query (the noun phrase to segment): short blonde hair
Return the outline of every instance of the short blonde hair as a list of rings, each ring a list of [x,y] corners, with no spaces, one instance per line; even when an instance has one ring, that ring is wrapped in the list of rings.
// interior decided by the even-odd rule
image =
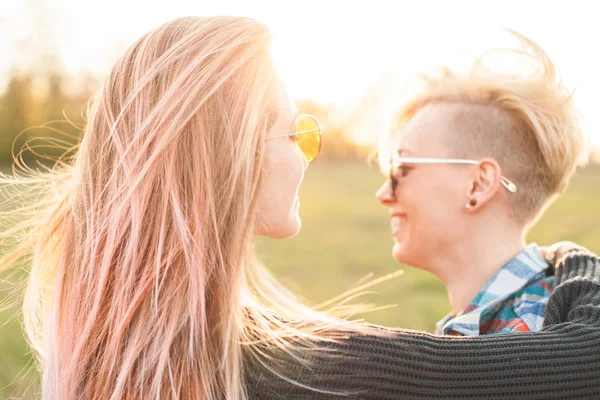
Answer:
[[[533,221],[550,202],[565,189],[577,165],[586,163],[589,155],[589,144],[579,125],[579,115],[573,104],[572,91],[567,90],[558,77],[557,70],[541,47],[522,35],[512,32],[521,41],[522,49],[514,51],[534,62],[536,67],[532,73],[501,73],[493,71],[483,64],[488,53],[480,56],[466,73],[459,73],[443,67],[440,74],[422,75],[424,90],[411,99],[395,114],[393,132],[399,133],[419,110],[431,103],[453,103],[465,105],[455,117],[458,126],[457,137],[450,139],[449,150],[454,157],[467,158],[491,157],[499,161],[505,175],[515,182],[519,190],[509,198],[516,218],[524,224]]]

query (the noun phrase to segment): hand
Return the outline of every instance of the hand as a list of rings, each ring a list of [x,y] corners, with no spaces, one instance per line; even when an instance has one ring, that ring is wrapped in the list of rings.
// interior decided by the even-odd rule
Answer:
[[[544,247],[540,247],[540,251],[545,260],[550,264],[554,264],[565,254],[570,251],[575,250],[585,250],[585,248],[574,243],[569,241],[562,241],[554,244],[550,246]]]

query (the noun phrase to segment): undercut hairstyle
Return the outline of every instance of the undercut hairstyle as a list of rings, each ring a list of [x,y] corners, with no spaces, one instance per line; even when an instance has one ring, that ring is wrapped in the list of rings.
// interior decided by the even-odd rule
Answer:
[[[528,224],[535,220],[541,213],[566,187],[577,166],[585,164],[589,156],[589,140],[583,133],[579,123],[580,116],[573,103],[573,91],[569,91],[561,82],[556,68],[542,48],[531,40],[519,34],[512,32],[521,43],[522,49],[513,51],[535,67],[525,72],[497,72],[487,67],[485,61],[494,51],[485,53],[476,60],[467,72],[457,72],[443,66],[438,73],[419,76],[424,88],[402,106],[394,116],[392,134],[399,134],[418,111],[427,105],[437,103],[457,104],[450,120],[457,135],[448,139],[447,146],[452,157],[479,159],[488,156],[498,161],[504,174],[517,185],[518,191],[508,197],[515,218],[521,223]]]

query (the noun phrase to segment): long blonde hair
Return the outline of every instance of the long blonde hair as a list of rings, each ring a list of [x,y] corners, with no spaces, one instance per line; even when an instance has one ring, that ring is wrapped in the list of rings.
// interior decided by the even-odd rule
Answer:
[[[4,267],[31,253],[31,271],[26,292],[24,310],[27,335],[41,365],[43,398],[52,400],[142,398],[245,399],[244,371],[247,356],[285,377],[265,356],[265,349],[275,347],[298,362],[307,362],[300,349],[322,340],[336,339],[326,333],[332,326],[361,331],[360,325],[349,325],[303,306],[274,280],[254,259],[252,248],[256,200],[264,175],[265,133],[277,115],[276,73],[268,53],[270,37],[264,25],[244,17],[178,18],[144,35],[120,58],[89,107],[87,124],[75,159],[44,172],[28,171],[25,176],[2,177],[5,187],[26,187],[22,209],[3,214],[15,224],[1,236],[4,241],[16,238],[18,248],[4,257]]]

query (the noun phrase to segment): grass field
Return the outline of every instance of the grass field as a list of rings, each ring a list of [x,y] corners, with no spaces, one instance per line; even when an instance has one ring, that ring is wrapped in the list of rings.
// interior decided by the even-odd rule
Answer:
[[[436,321],[450,309],[446,294],[441,284],[430,274],[396,264],[391,257],[392,242],[387,211],[377,203],[373,195],[384,179],[377,170],[357,163],[341,164],[322,164],[318,162],[307,171],[301,194],[301,214],[304,228],[296,237],[286,240],[259,239],[257,247],[263,261],[286,286],[312,304],[326,300],[348,289],[369,272],[379,277],[402,268],[406,270],[402,276],[379,284],[374,289],[377,293],[360,299],[366,302],[374,302],[380,305],[397,304],[396,307],[370,313],[364,316],[368,321],[393,326],[432,331]],[[573,240],[596,252],[600,251],[600,168],[589,168],[580,171],[573,180],[567,193],[553,204],[544,217],[531,231],[528,241],[547,244],[560,240]],[[0,398],[5,399],[15,388],[16,376],[30,360],[22,337],[19,321],[4,322],[18,311],[14,308],[0,313]],[[32,398],[31,390],[24,398]]]

